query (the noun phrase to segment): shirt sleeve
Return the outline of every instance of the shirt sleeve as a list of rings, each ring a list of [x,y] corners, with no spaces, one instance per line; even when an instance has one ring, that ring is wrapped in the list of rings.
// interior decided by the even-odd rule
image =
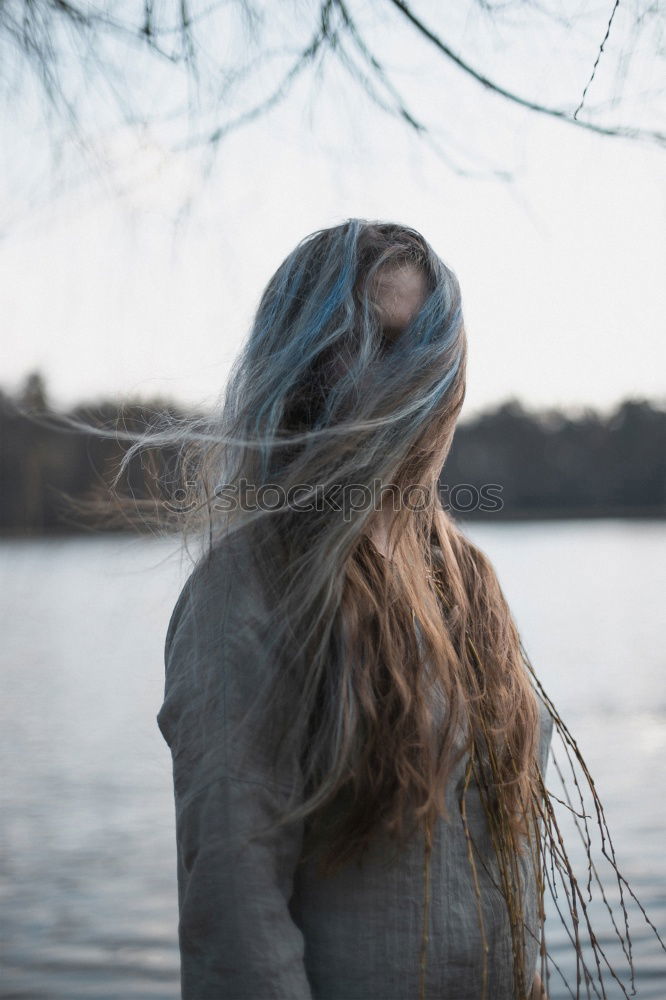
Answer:
[[[165,697],[156,721],[172,752],[176,818],[177,866],[182,999],[196,1000],[312,1000],[304,962],[304,938],[290,911],[294,872],[302,851],[303,822],[287,823],[257,837],[257,832],[269,827],[302,788],[297,755],[286,755],[277,766],[275,750],[265,730],[235,728],[270,667],[265,660],[265,647],[261,642],[255,601],[240,580],[239,566],[219,559],[194,572],[180,596],[169,625],[165,649]]]

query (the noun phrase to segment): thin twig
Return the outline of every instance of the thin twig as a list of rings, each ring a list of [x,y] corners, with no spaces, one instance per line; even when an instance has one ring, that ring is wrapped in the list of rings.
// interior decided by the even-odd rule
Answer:
[[[573,114],[573,118],[576,119],[578,114],[583,107],[588,90],[595,77],[597,68],[599,64],[604,48],[606,42],[609,36],[614,17],[619,5],[620,0],[615,1],[608,23],[605,35],[602,41],[588,81],[585,87],[579,104]]]

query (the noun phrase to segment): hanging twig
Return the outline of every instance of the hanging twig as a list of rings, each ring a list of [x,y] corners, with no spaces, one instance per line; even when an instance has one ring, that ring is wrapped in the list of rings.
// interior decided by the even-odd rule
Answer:
[[[588,90],[594,79],[604,48],[606,42],[609,36],[614,17],[619,5],[620,0],[615,1],[608,23],[605,35],[602,41],[588,81],[585,87],[579,104],[573,114],[573,118],[576,119],[578,114],[583,107]]]

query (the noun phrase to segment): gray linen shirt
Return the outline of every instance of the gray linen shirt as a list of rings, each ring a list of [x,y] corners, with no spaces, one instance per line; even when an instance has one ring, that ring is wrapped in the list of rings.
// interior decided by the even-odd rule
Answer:
[[[422,935],[424,839],[417,836],[395,864],[386,865],[394,847],[380,837],[358,863],[351,863],[334,876],[319,877],[314,860],[300,863],[309,823],[281,826],[273,835],[245,844],[247,835],[268,824],[287,802],[289,792],[302,787],[299,767],[288,762],[275,776],[275,749],[268,734],[255,730],[229,741],[229,728],[251,704],[262,673],[271,668],[262,657],[260,600],[248,581],[241,544],[230,539],[191,574],[174,608],[165,643],[166,679],[164,700],[156,719],[172,754],[175,801],[182,1000],[416,1000],[419,988],[419,954]],[[479,1000],[482,993],[482,944],[474,886],[457,799],[467,761],[461,759],[446,790],[451,820],[438,820],[433,836],[426,995],[429,1000]],[[485,865],[477,865],[488,954],[488,1000],[514,1000],[512,948],[506,906],[497,884],[486,820],[477,790],[471,785],[466,796],[469,828]],[[526,981],[535,974],[539,942],[534,874],[528,857],[521,864],[527,932]],[[541,702],[540,766],[544,776],[552,730],[552,719]],[[342,797],[330,806],[331,816],[345,804]]]

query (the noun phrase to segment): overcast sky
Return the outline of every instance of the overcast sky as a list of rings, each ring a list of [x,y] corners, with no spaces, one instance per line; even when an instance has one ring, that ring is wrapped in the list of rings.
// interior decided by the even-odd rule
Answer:
[[[607,139],[512,108],[452,73],[443,79],[427,66],[419,40],[406,34],[386,40],[410,98],[439,126],[438,142],[447,150],[465,149],[461,162],[512,171],[512,181],[458,176],[434,150],[333,76],[312,104],[312,82],[304,81],[287,105],[224,140],[212,175],[204,184],[197,156],[170,153],[154,138],[138,144],[130,129],[113,134],[113,152],[125,156],[131,191],[119,196],[90,182],[35,198],[36,179],[24,206],[16,182],[16,162],[28,163],[39,138],[23,129],[19,117],[4,117],[6,142],[20,153],[3,180],[5,231],[0,243],[0,279],[3,317],[2,386],[13,391],[31,369],[44,373],[52,399],[59,405],[104,396],[166,396],[186,403],[207,404],[218,398],[229,364],[247,332],[260,292],[284,256],[309,232],[353,216],[401,221],[420,229],[460,279],[470,348],[465,416],[514,395],[530,406],[592,406],[606,410],[628,395],[663,399],[666,389],[664,156],[656,147],[623,139]],[[545,37],[530,58],[534,81],[523,64],[516,86],[552,89],[568,71]],[[197,196],[184,222],[174,230],[173,218],[188,196]]]

